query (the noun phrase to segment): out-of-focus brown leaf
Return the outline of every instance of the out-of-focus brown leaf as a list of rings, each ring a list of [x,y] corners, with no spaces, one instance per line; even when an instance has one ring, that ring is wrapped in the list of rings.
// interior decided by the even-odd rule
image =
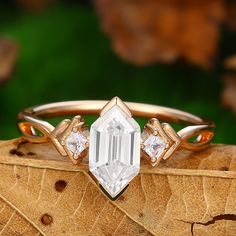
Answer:
[[[232,70],[236,70],[236,55],[232,55],[234,56],[231,56],[225,59],[224,63],[224,67],[227,69]]]
[[[42,10],[46,8],[53,3],[57,1],[55,0],[32,0],[34,1],[30,0],[16,0],[17,4],[21,7],[27,10],[32,11],[38,11]]]
[[[236,75],[229,75],[225,76],[223,81],[224,83],[224,85],[222,95],[222,102],[223,106],[228,108],[231,109],[236,115]]]
[[[11,75],[15,67],[17,57],[18,53],[18,45],[14,42],[10,40],[6,39],[0,39],[0,83],[3,81],[7,80]]]
[[[227,1],[227,8],[226,25],[228,26],[229,30],[235,31],[236,29],[236,1],[234,0],[231,0]]]
[[[100,16],[103,28],[111,38],[113,47],[117,54],[127,61],[139,65],[145,65],[157,62],[171,63],[179,59],[184,59],[189,62],[195,64],[205,67],[211,66],[218,48],[219,34],[219,25],[224,20],[225,8],[223,0],[164,0],[121,0],[117,1],[103,0],[95,0],[97,10]]]
[[[187,151],[180,151],[170,160],[153,169],[143,162],[140,174],[132,180],[125,192],[116,201],[111,201],[94,182],[88,172],[88,166],[84,164],[74,165],[58,154],[50,143],[44,144],[33,144],[27,143],[21,144],[21,139],[10,141],[0,142],[0,229],[1,235],[12,235],[82,236],[88,235],[95,236],[150,236],[177,235],[181,236],[198,235],[217,236],[236,235],[236,210],[235,206],[236,192],[236,146],[224,145],[213,145],[208,149],[201,152],[192,153]]]

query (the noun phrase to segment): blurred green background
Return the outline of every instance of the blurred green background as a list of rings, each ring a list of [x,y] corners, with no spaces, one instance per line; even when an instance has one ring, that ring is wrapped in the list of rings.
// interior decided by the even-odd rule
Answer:
[[[221,67],[216,65],[213,70],[207,71],[181,63],[173,65],[156,65],[145,67],[136,67],[125,63],[112,52],[110,39],[100,29],[99,20],[91,6],[86,4],[74,4],[61,3],[55,4],[43,11],[34,14],[7,4],[0,3],[0,36],[8,37],[16,41],[20,47],[19,55],[15,71],[10,80],[0,86],[0,99],[1,103],[0,120],[0,139],[9,139],[19,136],[16,123],[17,113],[23,108],[38,104],[66,100],[93,99],[110,99],[116,95],[125,100],[163,105],[182,109],[214,120],[217,125],[217,132],[214,142],[235,144],[236,125],[233,113],[222,108],[220,102],[220,94],[222,87],[221,79],[223,71]],[[229,50],[228,34],[224,34],[221,41],[221,51]]]

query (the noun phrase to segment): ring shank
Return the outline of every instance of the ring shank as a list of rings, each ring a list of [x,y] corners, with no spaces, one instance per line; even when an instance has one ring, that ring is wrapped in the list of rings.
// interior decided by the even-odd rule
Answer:
[[[88,100],[86,101],[73,101],[53,103],[48,104],[34,107],[27,109],[20,113],[19,118],[22,119],[26,115],[32,115],[40,117],[50,117],[67,115],[71,115],[82,114],[80,115],[89,114],[99,114],[102,109],[108,101],[100,100],[93,101]],[[161,106],[139,103],[125,102],[129,108],[133,116],[151,118],[156,118],[167,121],[172,122],[185,122],[193,124],[205,124],[209,123],[209,122],[199,117],[189,113],[175,109]]]
[[[178,134],[183,142],[182,146],[186,149],[193,150],[201,150],[209,145],[214,135],[213,131],[211,131],[215,126],[213,122],[203,119],[202,118],[186,112],[171,108],[161,106],[139,103],[125,102],[131,112],[133,116],[149,118],[155,118],[166,121],[170,122],[179,123],[186,123],[191,124],[179,131]],[[20,112],[18,118],[25,125],[19,126],[21,130],[25,135],[30,134],[31,136],[35,136],[34,135],[32,130],[35,128],[39,130],[43,133],[49,133],[53,132],[54,128],[51,124],[46,121],[44,121],[40,118],[47,117],[52,117],[68,115],[80,115],[99,114],[108,101],[102,100],[87,100],[85,101],[72,101],[53,103],[38,106],[30,108]],[[187,141],[194,136],[198,136],[201,138],[193,144]],[[37,137],[32,137],[29,140],[38,142],[44,140]]]

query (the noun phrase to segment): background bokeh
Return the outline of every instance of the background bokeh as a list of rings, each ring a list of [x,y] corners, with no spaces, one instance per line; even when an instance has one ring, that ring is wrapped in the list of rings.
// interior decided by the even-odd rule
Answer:
[[[17,113],[23,108],[38,104],[66,100],[93,99],[110,99],[116,95],[125,100],[163,105],[177,108],[207,117],[215,121],[217,125],[217,134],[214,142],[236,144],[236,124],[235,115],[221,106],[220,95],[222,87],[222,76],[224,69],[220,65],[220,61],[224,54],[236,50],[233,35],[224,32],[221,37],[220,46],[220,54],[216,61],[214,68],[206,70],[180,62],[171,65],[157,64],[139,67],[125,62],[116,55],[111,48],[111,41],[101,29],[99,19],[91,4],[58,2],[41,11],[33,12],[18,7],[11,3],[0,3],[0,36],[14,40],[19,46],[19,53],[15,70],[10,79],[0,85],[0,139],[10,139],[19,136],[16,123]]]

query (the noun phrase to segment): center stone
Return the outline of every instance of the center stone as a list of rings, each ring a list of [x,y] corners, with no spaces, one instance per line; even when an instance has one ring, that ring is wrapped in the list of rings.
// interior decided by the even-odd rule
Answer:
[[[103,187],[113,198],[117,196],[139,172],[140,166],[140,128],[137,122],[133,118],[129,116],[117,105],[115,105],[102,116],[95,121],[91,127],[90,134],[89,164],[89,169]]]

